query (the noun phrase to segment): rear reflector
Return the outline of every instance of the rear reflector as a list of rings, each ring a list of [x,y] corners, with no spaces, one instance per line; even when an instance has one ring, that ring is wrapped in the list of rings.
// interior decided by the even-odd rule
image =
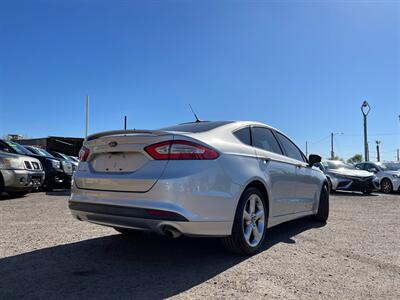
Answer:
[[[90,150],[88,148],[84,147],[82,147],[79,152],[79,159],[82,161],[86,161],[90,153]]]
[[[182,140],[171,140],[151,145],[146,147],[145,150],[150,156],[156,160],[210,160],[215,159],[219,156],[218,152],[217,152],[202,145],[193,142]]]

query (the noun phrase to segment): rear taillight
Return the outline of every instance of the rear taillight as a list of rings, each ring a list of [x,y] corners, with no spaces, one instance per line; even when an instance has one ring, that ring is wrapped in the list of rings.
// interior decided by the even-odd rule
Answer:
[[[90,150],[88,148],[84,147],[83,147],[80,149],[79,156],[80,161],[86,161],[90,153]]]
[[[217,152],[202,145],[193,142],[182,140],[171,140],[151,145],[146,147],[145,150],[150,156],[156,160],[210,160],[215,159],[219,156],[218,152]]]

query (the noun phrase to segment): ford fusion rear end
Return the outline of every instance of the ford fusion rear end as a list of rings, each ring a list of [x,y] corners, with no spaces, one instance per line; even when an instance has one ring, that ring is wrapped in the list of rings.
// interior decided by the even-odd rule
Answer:
[[[175,135],[164,132],[135,132],[130,135],[107,136],[88,141],[81,152],[81,162],[74,178],[74,187],[70,202],[70,208],[75,216],[79,219],[110,226],[117,227],[149,230],[164,233],[168,230],[189,235],[228,235],[231,228],[233,211],[232,198],[236,197],[239,187],[230,181],[220,164],[221,154],[215,149],[199,141],[183,136]]]

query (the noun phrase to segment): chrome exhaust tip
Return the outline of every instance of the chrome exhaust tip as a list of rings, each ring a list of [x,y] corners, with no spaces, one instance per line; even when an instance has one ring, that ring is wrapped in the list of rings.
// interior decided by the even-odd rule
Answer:
[[[180,231],[173,227],[168,225],[167,225],[163,227],[162,226],[162,231],[163,235],[167,237],[172,239],[180,237],[183,234]]]

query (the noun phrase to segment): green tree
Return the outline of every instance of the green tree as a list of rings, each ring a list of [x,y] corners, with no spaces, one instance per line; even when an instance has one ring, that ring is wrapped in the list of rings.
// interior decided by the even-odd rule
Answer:
[[[336,160],[343,161],[344,163],[344,159],[336,155],[333,157],[333,160]]]
[[[362,162],[362,155],[360,154],[355,154],[355,155],[348,159],[347,162],[350,163],[357,163]]]

